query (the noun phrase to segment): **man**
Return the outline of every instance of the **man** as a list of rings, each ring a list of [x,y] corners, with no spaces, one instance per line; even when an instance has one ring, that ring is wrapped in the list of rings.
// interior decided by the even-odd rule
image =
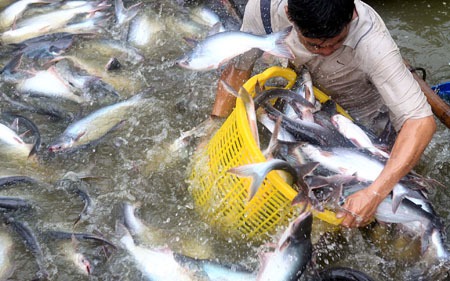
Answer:
[[[342,211],[336,215],[343,218],[342,225],[349,227],[360,227],[371,221],[378,205],[392,190],[395,184],[415,166],[434,134],[436,126],[432,111],[419,85],[403,62],[400,52],[379,15],[369,6],[359,0],[250,0],[247,4],[241,30],[257,34],[276,32],[291,25],[294,27],[286,41],[296,57],[290,63],[296,70],[305,65],[311,73],[314,84],[347,110],[354,119],[378,133],[386,125],[387,115],[398,133],[390,157],[378,178],[368,187],[348,197]],[[261,52],[252,50],[227,66],[220,77],[237,90],[250,77],[255,62]],[[212,116],[226,117],[234,107],[234,98],[227,93],[219,82],[216,98],[212,112]]]

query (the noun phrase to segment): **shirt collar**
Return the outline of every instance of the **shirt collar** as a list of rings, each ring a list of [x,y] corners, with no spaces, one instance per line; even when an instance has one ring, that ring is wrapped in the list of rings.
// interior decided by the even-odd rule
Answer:
[[[362,38],[372,29],[374,22],[373,17],[369,11],[369,7],[366,4],[359,0],[355,0],[355,8],[358,14],[358,16],[350,22],[350,26],[349,33],[344,41],[343,45],[345,45],[355,49]]]

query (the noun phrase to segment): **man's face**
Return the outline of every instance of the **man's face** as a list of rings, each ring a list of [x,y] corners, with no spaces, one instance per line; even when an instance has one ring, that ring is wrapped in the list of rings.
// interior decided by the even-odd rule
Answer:
[[[306,49],[312,53],[324,56],[328,56],[341,47],[343,43],[349,32],[349,24],[343,29],[341,33],[336,36],[332,38],[310,38],[303,36],[301,32],[294,22],[291,21],[298,35],[298,39]],[[288,11],[287,6],[285,6],[285,11],[289,19],[289,15]]]
[[[349,24],[342,31],[342,32],[336,36],[332,38],[309,38],[302,35],[301,31],[297,27],[296,29],[298,36],[299,41],[301,42],[306,49],[312,53],[324,56],[328,56],[341,47],[343,43],[349,32]]]

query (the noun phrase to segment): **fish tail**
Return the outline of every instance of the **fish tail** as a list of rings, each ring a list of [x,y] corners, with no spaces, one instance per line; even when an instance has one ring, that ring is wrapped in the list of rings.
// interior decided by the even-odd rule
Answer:
[[[292,29],[292,26],[289,27],[279,32],[268,35],[271,39],[270,38],[271,43],[273,39],[273,45],[271,45],[271,47],[264,50],[265,51],[275,56],[285,58],[291,59],[295,58],[291,50],[285,41],[286,38],[290,33]]]
[[[251,184],[249,188],[249,191],[247,200],[250,201],[254,196],[263,182],[267,174],[270,170],[266,161],[262,163],[250,164],[232,168],[227,171],[240,177],[251,177]]]

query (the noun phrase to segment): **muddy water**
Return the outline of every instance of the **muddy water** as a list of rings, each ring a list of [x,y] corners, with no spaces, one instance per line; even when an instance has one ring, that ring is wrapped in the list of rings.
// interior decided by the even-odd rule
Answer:
[[[1,195],[18,196],[31,200],[33,209],[15,213],[16,219],[24,222],[35,231],[44,253],[44,264],[52,280],[145,280],[127,253],[121,249],[102,248],[99,243],[48,240],[43,232],[47,230],[57,230],[98,233],[120,246],[115,224],[121,219],[121,203],[128,202],[139,205],[137,215],[154,228],[160,238],[150,242],[152,246],[168,246],[175,250],[195,257],[216,259],[221,262],[238,264],[253,270],[258,266],[258,245],[220,237],[196,215],[194,203],[187,190],[186,169],[194,145],[173,153],[169,149],[170,144],[184,131],[189,130],[207,118],[212,104],[218,71],[198,73],[178,68],[173,61],[189,49],[181,37],[207,33],[208,27],[190,24],[189,10],[181,10],[175,2],[146,1],[142,13],[150,13],[164,26],[145,47],[140,48],[146,59],[139,64],[125,63],[122,69],[107,78],[124,99],[144,90],[149,93],[147,102],[133,112],[121,128],[103,139],[98,145],[68,154],[49,154],[45,149],[73,121],[69,118],[58,120],[27,112],[20,112],[36,123],[42,135],[42,150],[38,155],[37,161],[17,164],[13,161],[1,161],[2,174],[20,173],[40,179],[40,184],[22,184],[1,191]],[[314,231],[317,268],[339,265],[347,266],[364,271],[378,280],[416,280],[418,275],[433,280],[444,280],[446,268],[432,263],[426,263],[419,256],[417,239],[406,239],[394,229],[386,226],[371,229],[335,231],[317,221]],[[448,52],[450,28],[450,4],[442,1],[369,1],[372,6],[381,14],[404,55],[412,65],[426,68],[429,84],[435,84],[450,80],[450,56]],[[418,172],[441,182],[446,186],[450,186],[449,131],[440,123],[438,130],[417,168]],[[9,256],[14,266],[10,280],[29,280],[34,278],[38,269],[34,257],[9,227],[2,224],[0,231],[9,233],[14,239],[14,249]],[[101,69],[109,57],[81,40],[67,52],[72,55],[85,58]],[[450,194],[447,189],[439,188],[430,191],[430,197],[438,213],[448,226]],[[91,262],[93,269],[91,277],[84,277],[66,257],[67,249],[82,251]],[[110,95],[81,108],[73,105],[65,108],[76,118],[114,100]],[[92,207],[77,225],[72,226],[85,205],[73,187],[87,190],[92,200]],[[69,182],[60,180],[69,172],[84,173],[90,176],[82,181]],[[14,94],[14,85],[1,81],[0,90],[9,95]],[[120,38],[120,30],[111,29],[103,36]],[[10,110],[8,103],[2,100],[0,107],[3,112]],[[304,278],[310,278],[313,273],[308,271]],[[2,58],[2,66],[8,58]]]

